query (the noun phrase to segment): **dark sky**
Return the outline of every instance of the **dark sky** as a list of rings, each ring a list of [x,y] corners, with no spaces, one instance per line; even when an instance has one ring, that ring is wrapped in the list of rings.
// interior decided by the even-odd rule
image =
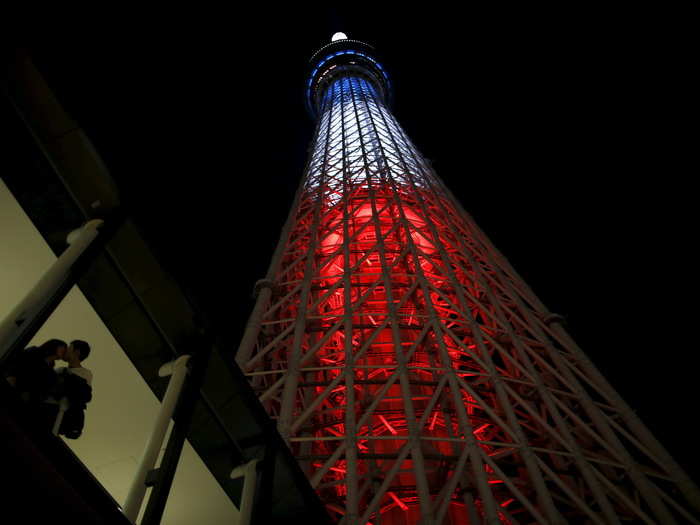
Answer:
[[[29,42],[37,61],[65,106],[86,130],[107,163],[128,204],[166,266],[192,292],[236,346],[252,304],[252,284],[264,275],[303,169],[313,124],[303,108],[305,61],[338,30],[375,45],[391,76],[395,89],[394,115],[470,213],[550,309],[564,315],[575,339],[681,463],[697,478],[698,457],[685,442],[688,415],[697,414],[695,311],[684,304],[692,295],[695,231],[692,217],[696,207],[687,169],[680,160],[690,144],[679,129],[678,75],[669,56],[668,31],[674,20],[662,13],[606,10],[455,12],[428,7],[391,14],[357,4],[353,15],[334,9],[310,14],[275,11],[264,5],[246,13],[177,13],[172,17],[130,17],[111,29],[76,29],[68,39]]]

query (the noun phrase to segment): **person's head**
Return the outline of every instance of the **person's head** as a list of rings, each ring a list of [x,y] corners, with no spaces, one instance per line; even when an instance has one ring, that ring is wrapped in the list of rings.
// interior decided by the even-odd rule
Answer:
[[[64,341],[57,339],[51,339],[39,346],[39,350],[41,351],[45,358],[50,359],[63,359],[66,353],[68,345]]]
[[[80,340],[75,340],[70,343],[66,352],[65,360],[69,362],[73,362],[77,360],[78,363],[83,361],[89,356],[91,349],[88,343],[84,341]]]

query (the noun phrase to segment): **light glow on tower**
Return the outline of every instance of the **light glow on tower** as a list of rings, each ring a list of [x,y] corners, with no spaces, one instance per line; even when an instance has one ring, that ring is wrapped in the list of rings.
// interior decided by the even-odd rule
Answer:
[[[665,451],[643,434],[644,429],[568,335],[456,201],[406,135],[387,107],[392,84],[368,45],[336,36],[312,58],[306,104],[318,121],[303,180],[266,279],[259,283],[260,294],[236,359],[331,514],[346,525],[435,523],[456,525],[510,523],[612,522],[674,516],[658,491],[674,489],[679,473]],[[630,437],[644,441],[630,448]],[[681,505],[672,512],[688,515]]]

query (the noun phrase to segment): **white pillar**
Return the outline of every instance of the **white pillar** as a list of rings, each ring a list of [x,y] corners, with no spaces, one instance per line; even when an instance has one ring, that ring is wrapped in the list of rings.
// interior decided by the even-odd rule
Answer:
[[[162,402],[160,411],[157,417],[150,437],[146,445],[136,474],[123,507],[123,513],[132,523],[136,523],[138,516],[146,491],[146,478],[148,474],[154,467],[173,413],[177,404],[187,373],[187,363],[191,356],[185,354],[174,361],[167,363],[160,368],[159,373],[160,377],[172,375]]]
[[[69,246],[58,258],[24,298],[0,324],[0,360],[4,357],[16,339],[22,332],[27,323],[31,321],[40,312],[63,283],[68,275],[71,268],[78,258],[98,235],[98,228],[103,224],[102,220],[96,219],[90,221],[78,229],[70,233],[67,238]]]

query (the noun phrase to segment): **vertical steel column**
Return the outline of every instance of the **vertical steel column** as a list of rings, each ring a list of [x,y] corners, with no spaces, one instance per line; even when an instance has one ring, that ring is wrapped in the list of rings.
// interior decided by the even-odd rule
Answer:
[[[369,195],[378,253],[385,290],[392,335],[399,374],[399,382],[402,393],[405,412],[413,465],[418,490],[422,521],[426,525],[430,525],[432,518],[431,502],[420,439],[420,430],[417,426],[405,356],[403,355],[402,340],[399,330],[399,322],[393,297],[393,287],[388,267],[383,236],[376,201],[376,193],[367,160],[367,154],[361,131],[361,126],[357,113],[356,101],[357,95],[354,93],[351,80],[349,85],[354,115],[357,120],[358,132]]]
[[[420,191],[397,145],[397,150],[416,197],[437,247],[460,304],[472,331],[477,346],[485,363],[497,396],[501,405],[505,409],[508,420],[522,446],[521,453],[537,492],[539,501],[551,523],[563,523],[563,518],[556,509],[541,473],[535,462],[534,455],[524,434],[509,398],[505,392],[502,379],[496,371],[489,352],[484,343],[482,333],[471,312],[471,308],[465,297],[462,286],[455,275],[451,260],[440,240],[440,235],[429,213]],[[390,129],[389,132],[392,141],[396,146],[396,141]],[[430,182],[427,176],[425,182]]]
[[[459,396],[460,388],[454,368],[445,370],[448,376],[453,405],[458,417],[459,426],[464,435],[465,447],[469,449],[471,460],[472,472],[476,480],[479,492],[486,509],[488,525],[494,525],[500,523],[497,513],[496,504],[486,478],[484,467],[479,455],[473,427],[465,410],[461,397]],[[418,263],[416,262],[416,275],[424,294],[431,325],[435,333],[440,333],[441,329],[439,320],[433,304],[429,297],[430,291],[427,279]],[[411,230],[402,207],[400,198],[396,190],[395,183],[393,179],[391,184],[393,196],[400,214],[399,218],[406,232]],[[442,340],[438,338],[438,344],[441,358],[445,364],[450,362],[447,350]],[[407,234],[406,239],[410,250],[416,261],[419,260],[419,253],[410,235]],[[382,156],[386,156],[381,140],[379,144],[382,151]],[[375,128],[374,119],[368,106],[368,112]],[[403,166],[406,173],[411,173],[404,161]],[[392,141],[398,152],[400,150],[392,136]],[[379,112],[386,126],[386,122],[383,112]],[[373,103],[379,107],[379,102],[374,98]],[[391,179],[391,172],[387,175]]]
[[[344,306],[343,311],[345,359],[343,374],[345,381],[345,434],[346,480],[347,494],[345,515],[342,521],[347,525],[355,523],[358,517],[359,509],[359,496],[357,468],[357,434],[355,408],[355,357],[352,339],[353,329],[352,281],[350,272],[346,271],[351,267],[349,243],[343,241],[343,258],[345,271],[342,278],[344,287],[343,302]],[[341,199],[343,210],[343,236],[345,240],[350,238],[349,224],[351,220],[349,209],[352,205],[351,194],[351,188],[348,182],[349,177],[346,152],[347,142],[345,120],[345,107],[343,103],[345,95],[345,90],[341,89],[341,128],[343,159],[342,178],[343,193]]]

